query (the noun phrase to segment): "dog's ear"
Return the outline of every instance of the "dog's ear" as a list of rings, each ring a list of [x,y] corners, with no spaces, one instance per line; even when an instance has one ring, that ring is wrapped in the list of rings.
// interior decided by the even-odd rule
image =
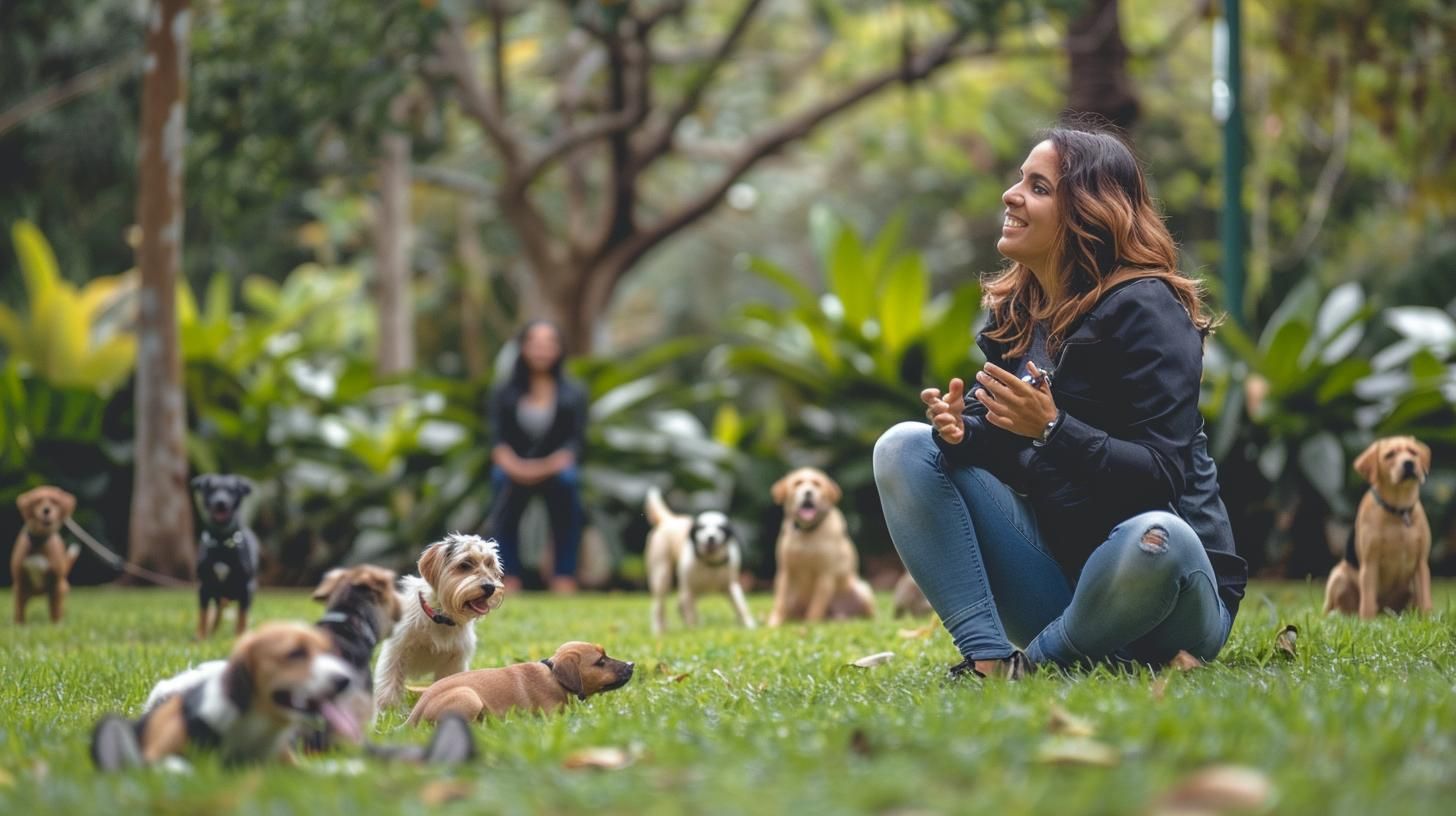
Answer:
[[[445,566],[445,542],[436,542],[425,549],[417,564],[420,575],[433,587],[438,586]]]
[[[342,568],[335,568],[325,574],[311,596],[313,600],[322,601],[327,600],[337,588],[346,571]]]
[[[1353,466],[1356,471],[1367,483],[1374,484],[1377,476],[1378,462],[1378,450],[1381,445],[1382,440],[1377,440],[1369,445],[1354,461]]]
[[[789,483],[789,477],[786,475],[774,483],[771,489],[771,495],[775,504],[782,505],[788,499]]]
[[[74,513],[76,506],[76,499],[74,495],[66,491],[56,488],[55,495],[61,507],[62,515],[67,518]],[[1429,462],[1429,455],[1427,451],[1426,461]]]
[[[190,483],[191,488],[194,492],[206,490],[210,479],[210,475],[204,474],[193,478]]]
[[[1421,469],[1421,476],[1423,480],[1429,474],[1431,466],[1431,451],[1428,445],[1413,439],[1412,441],[1417,453],[1418,459]]]
[[[16,500],[17,506],[22,516],[27,519],[30,517],[32,508],[41,496],[41,488],[36,488],[19,495]]]
[[[222,681],[225,694],[227,698],[238,711],[245,711],[250,707],[254,690],[253,676],[250,666],[252,641],[245,641],[240,648],[235,649],[224,670]]]
[[[824,482],[826,490],[826,496],[830,503],[836,504],[843,498],[843,492],[841,487],[830,477],[826,474],[819,474]]]
[[[245,477],[237,477],[236,486],[239,497],[250,495],[255,490],[255,484],[250,480]]]
[[[581,699],[585,699],[580,670],[580,654],[573,650],[553,659],[551,669],[554,677],[563,687],[575,694]]]

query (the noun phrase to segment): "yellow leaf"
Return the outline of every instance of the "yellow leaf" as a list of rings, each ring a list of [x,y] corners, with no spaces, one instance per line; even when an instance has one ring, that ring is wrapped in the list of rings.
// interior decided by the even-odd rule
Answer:
[[[1069,737],[1091,737],[1095,735],[1095,729],[1091,722],[1069,712],[1060,706],[1053,704],[1048,724],[1048,730],[1051,734]]]
[[[641,754],[640,746],[633,745],[626,749],[618,747],[591,747],[578,750],[569,755],[563,762],[563,768],[571,769],[619,770],[632,764]]]
[[[1116,749],[1105,743],[1086,737],[1063,737],[1057,736],[1046,739],[1038,749],[1036,757],[1037,761],[1044,764],[1063,765],[1084,765],[1102,767],[1114,767],[1120,760],[1120,754]]]
[[[1154,816],[1172,816],[1176,814],[1217,814],[1235,810],[1244,811],[1260,809],[1266,806],[1274,794],[1273,785],[1265,773],[1253,768],[1228,765],[1216,765],[1198,771],[1183,780],[1162,796],[1151,811]]]
[[[887,662],[895,656],[893,652],[886,651],[866,656],[854,661],[848,665],[854,667],[865,668],[869,668],[881,665]]]

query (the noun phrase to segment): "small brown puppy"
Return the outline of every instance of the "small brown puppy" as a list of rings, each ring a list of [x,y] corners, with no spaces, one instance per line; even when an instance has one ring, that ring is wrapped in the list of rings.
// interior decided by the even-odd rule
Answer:
[[[410,726],[422,721],[435,722],[447,714],[455,714],[471,721],[481,720],[487,715],[499,717],[516,710],[553,713],[565,707],[573,695],[579,699],[623,687],[632,678],[634,663],[608,658],[602,646],[584,642],[569,642],[562,645],[551,658],[536,662],[458,673],[435,682],[422,693],[407,721]]]
[[[1429,562],[1431,536],[1427,518],[1420,501],[1419,490],[1431,466],[1430,447],[1407,435],[1376,440],[1354,461],[1354,468],[1371,486],[1358,507],[1353,538],[1343,560],[1331,571],[1326,588],[1324,612],[1357,613],[1364,619],[1374,618],[1382,609],[1403,612],[1413,601],[1418,612],[1428,615],[1432,609]]]
[[[42,486],[23,493],[17,499],[17,505],[24,520],[24,526],[17,539],[10,562],[14,596],[14,619],[17,625],[25,623],[25,608],[32,597],[44,594],[48,596],[50,620],[58,623],[63,616],[65,600],[69,592],[68,576],[79,555],[79,544],[67,549],[60,535],[60,528],[75,510],[75,497],[69,493],[56,487]]]
[[[875,612],[873,593],[869,586],[858,574],[858,554],[847,533],[843,515],[836,505],[842,495],[840,487],[822,471],[814,468],[799,468],[789,473],[771,487],[772,498],[784,509],[784,520],[776,546],[777,568],[774,584],[774,599],[767,625],[777,626],[788,620],[818,621],[827,618],[873,617]]]

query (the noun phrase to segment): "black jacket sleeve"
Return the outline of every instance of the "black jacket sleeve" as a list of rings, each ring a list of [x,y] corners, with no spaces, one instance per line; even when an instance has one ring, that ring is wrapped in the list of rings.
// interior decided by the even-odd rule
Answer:
[[[1114,436],[1068,413],[1037,458],[1070,478],[1092,480],[1096,484],[1116,484],[1119,490],[1157,505],[1176,503],[1186,482],[1186,446],[1202,427],[1198,403],[1202,365],[1202,337],[1185,310],[1164,284],[1132,286],[1118,296],[1109,313],[1102,317],[1108,327],[1102,338],[1120,362],[1117,383],[1120,399],[1127,400],[1129,422]]]

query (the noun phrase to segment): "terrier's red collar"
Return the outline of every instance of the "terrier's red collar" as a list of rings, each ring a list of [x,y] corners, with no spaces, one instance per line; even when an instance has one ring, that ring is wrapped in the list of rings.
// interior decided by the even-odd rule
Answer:
[[[442,613],[438,612],[431,607],[426,600],[424,592],[420,590],[419,595],[420,604],[424,614],[437,624],[453,626],[457,625],[455,621]]]

